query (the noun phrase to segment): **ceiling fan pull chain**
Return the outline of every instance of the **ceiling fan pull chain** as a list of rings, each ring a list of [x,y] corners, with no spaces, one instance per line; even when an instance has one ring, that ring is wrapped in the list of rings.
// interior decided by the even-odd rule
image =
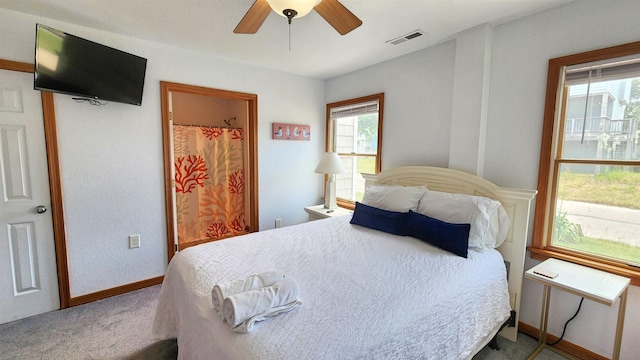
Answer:
[[[288,49],[290,53],[291,49],[291,25],[289,22],[288,29],[288,33],[289,31],[288,38]]]
[[[289,51],[291,51],[291,27],[292,19],[299,13],[295,10],[291,9],[287,9],[283,10],[283,13],[288,20],[289,42]]]

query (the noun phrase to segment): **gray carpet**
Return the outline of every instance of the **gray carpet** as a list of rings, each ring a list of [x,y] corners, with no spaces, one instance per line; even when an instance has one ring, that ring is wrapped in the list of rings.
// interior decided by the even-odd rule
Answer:
[[[111,359],[150,360],[177,359],[177,346],[175,340],[159,341],[152,336],[151,331],[160,285],[148,288],[59,311],[55,311],[29,318],[0,325],[0,359],[70,359]]]
[[[178,350],[175,340],[159,340],[154,338],[151,331],[160,285],[71,308],[0,325],[0,359],[52,359],[98,359],[155,360],[176,359]],[[537,345],[536,339],[520,333],[516,344],[503,339],[499,339],[500,352],[486,348],[473,358],[476,360],[512,360],[525,359]],[[558,360],[563,358],[552,351],[546,349],[536,358],[542,360]]]
[[[497,352],[486,347],[472,359],[475,360],[522,360],[527,359],[530,354],[535,350],[538,344],[537,340],[525,334],[519,333],[517,341],[515,344],[508,340],[500,338],[498,339],[500,350]],[[561,360],[566,358],[553,351],[545,348],[536,358],[536,360]]]

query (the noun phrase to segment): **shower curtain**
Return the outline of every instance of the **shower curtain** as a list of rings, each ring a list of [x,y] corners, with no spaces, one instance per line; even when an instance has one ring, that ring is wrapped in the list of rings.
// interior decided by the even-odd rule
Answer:
[[[175,181],[178,244],[183,244],[201,240],[217,239],[233,235],[245,230],[243,186],[244,182],[244,162],[243,129],[173,125]]]

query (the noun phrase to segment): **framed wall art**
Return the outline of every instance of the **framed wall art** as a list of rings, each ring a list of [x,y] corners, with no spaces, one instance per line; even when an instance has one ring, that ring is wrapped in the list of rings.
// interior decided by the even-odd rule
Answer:
[[[272,138],[276,140],[310,140],[310,125],[291,124],[279,123],[273,123],[272,134]]]

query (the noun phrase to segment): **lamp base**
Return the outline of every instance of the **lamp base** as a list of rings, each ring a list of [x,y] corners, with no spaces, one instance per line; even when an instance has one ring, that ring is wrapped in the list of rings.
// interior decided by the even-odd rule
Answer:
[[[326,182],[325,191],[325,197],[324,208],[329,209],[334,209],[338,208],[336,201],[336,199],[335,182],[331,179]]]

